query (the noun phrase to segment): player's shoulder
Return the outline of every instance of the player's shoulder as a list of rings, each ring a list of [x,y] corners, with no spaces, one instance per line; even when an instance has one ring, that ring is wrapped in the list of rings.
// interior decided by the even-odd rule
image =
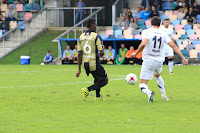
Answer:
[[[148,29],[146,29],[142,31],[142,34],[151,32],[153,30],[150,28]]]

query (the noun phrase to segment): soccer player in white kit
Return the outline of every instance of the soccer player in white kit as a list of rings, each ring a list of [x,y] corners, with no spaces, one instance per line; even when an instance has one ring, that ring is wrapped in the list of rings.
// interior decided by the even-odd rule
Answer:
[[[139,87],[143,93],[147,94],[148,96],[148,102],[153,102],[153,97],[155,93],[154,91],[150,91],[150,90],[147,84],[149,80],[153,79],[153,75],[154,75],[158,85],[160,89],[163,100],[169,100],[166,95],[165,89],[165,85],[163,79],[160,74],[162,70],[163,62],[164,61],[163,50],[164,46],[168,44],[182,59],[184,64],[186,65],[188,64],[188,60],[184,58],[184,57],[181,52],[175,44],[174,44],[166,33],[159,29],[161,21],[162,20],[158,17],[156,16],[152,18],[151,22],[151,26],[152,28],[144,30],[142,33],[142,41],[136,53],[132,53],[132,56],[136,56],[138,54],[143,50],[143,54],[142,57],[143,61],[140,76],[140,82]]]
[[[168,61],[169,73],[172,74],[173,66],[173,60],[174,52],[172,48],[168,45],[165,45],[164,48],[163,52],[165,57],[169,58],[168,59]],[[169,27],[170,21],[170,20],[171,19],[168,18],[164,19],[164,24],[163,22],[164,26],[164,27],[161,28],[161,30],[168,34],[172,41],[175,43],[175,41],[173,37],[173,29]]]

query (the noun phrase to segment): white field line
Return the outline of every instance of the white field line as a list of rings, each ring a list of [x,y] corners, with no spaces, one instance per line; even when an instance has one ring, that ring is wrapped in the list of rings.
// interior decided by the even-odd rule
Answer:
[[[10,86],[0,87],[1,88],[13,88],[17,87],[24,88],[37,87],[42,87],[53,86],[57,85],[55,86],[62,85],[67,85],[80,84],[89,83],[93,83],[93,81],[89,81],[87,82],[78,82],[68,83],[54,84],[50,84],[36,85],[31,85],[27,86],[29,85],[23,86]],[[115,79],[110,79],[109,81],[123,80],[125,80],[125,78],[119,78]]]

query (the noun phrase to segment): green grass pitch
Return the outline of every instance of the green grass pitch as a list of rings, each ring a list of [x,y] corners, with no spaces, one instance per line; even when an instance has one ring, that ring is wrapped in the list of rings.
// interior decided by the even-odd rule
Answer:
[[[139,133],[195,133],[199,132],[200,116],[200,87],[199,80],[200,70],[199,66],[174,66],[174,75],[168,75],[168,67],[164,65],[162,75],[165,82],[167,96],[170,98],[170,101],[163,101],[155,80],[150,81],[148,85],[150,89],[155,91],[154,103],[147,103],[147,96],[141,92],[137,84],[133,86],[129,85],[125,82],[125,76],[129,73],[134,73],[139,77],[140,70],[141,66],[124,66],[108,65],[104,66],[108,74],[109,82],[101,91],[101,94],[104,95],[104,101],[95,101],[95,92],[91,92],[86,102],[81,101],[81,88],[86,87],[92,84],[93,80],[92,76],[87,77],[83,69],[80,78],[75,78],[75,74],[78,66],[74,65],[57,66],[53,65],[44,66],[34,65],[27,66],[11,65],[1,65],[0,70],[0,133],[69,133],[73,132],[78,133],[126,133],[124,132]]]

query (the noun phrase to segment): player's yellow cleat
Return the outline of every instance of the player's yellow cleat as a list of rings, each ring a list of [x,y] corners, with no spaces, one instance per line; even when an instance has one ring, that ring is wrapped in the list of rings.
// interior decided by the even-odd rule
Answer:
[[[105,100],[105,98],[104,100],[102,94],[100,97],[96,97],[95,101],[96,99],[96,101]]]
[[[86,101],[87,98],[89,94],[89,92],[87,88],[82,88],[81,92],[82,94],[82,100],[85,101]]]

